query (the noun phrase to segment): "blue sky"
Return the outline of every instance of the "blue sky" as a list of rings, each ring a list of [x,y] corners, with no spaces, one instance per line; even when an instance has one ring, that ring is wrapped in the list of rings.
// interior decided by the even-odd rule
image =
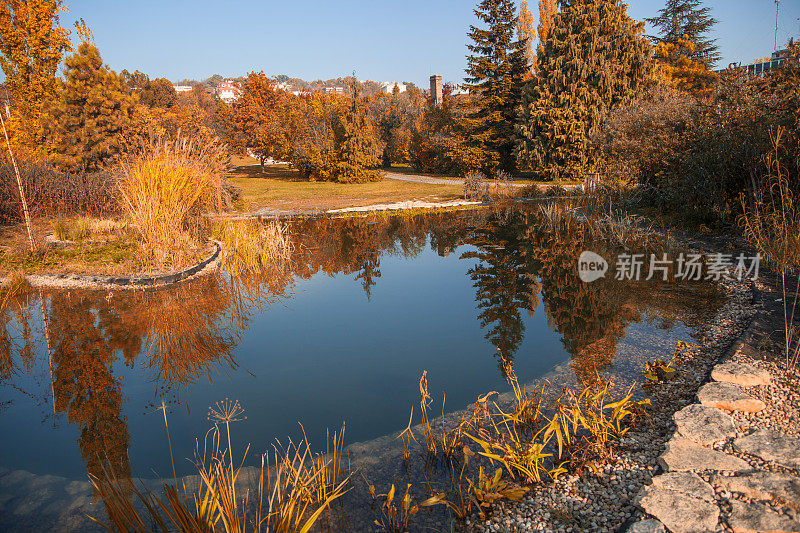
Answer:
[[[105,62],[115,69],[140,70],[153,77],[204,79],[216,73],[226,76],[244,75],[251,70],[262,70],[270,76],[284,74],[309,80],[343,76],[355,71],[359,79],[382,81],[410,81],[425,87],[430,73],[442,74],[445,80],[460,82],[464,76],[467,28],[476,22],[473,10],[477,0],[407,0],[403,1],[347,0],[338,1],[210,0],[68,0],[70,11],[61,18],[65,27],[81,16],[92,30]],[[715,31],[722,53],[721,67],[733,61],[747,62],[772,52],[775,18],[775,0],[706,0],[719,22]],[[780,43],[800,36],[800,0],[782,0],[778,35]],[[631,0],[629,14],[637,19],[654,16],[665,0]],[[539,0],[528,0],[535,16]]]

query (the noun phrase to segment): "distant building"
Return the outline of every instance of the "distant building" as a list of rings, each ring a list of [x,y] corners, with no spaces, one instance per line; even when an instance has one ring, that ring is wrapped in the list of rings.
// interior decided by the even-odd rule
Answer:
[[[729,68],[746,69],[748,74],[760,76],[773,69],[781,67],[785,62],[788,54],[788,50],[781,50],[772,53],[770,59],[767,61],[743,65],[735,63],[730,63]]]
[[[430,79],[431,107],[441,107],[443,102],[442,81],[442,75],[431,75]]]
[[[345,88],[336,86],[337,87],[324,87],[323,86],[322,91],[326,93],[337,94],[344,94],[344,89]]]
[[[227,103],[231,103],[235,101],[240,97],[241,97],[242,91],[238,83],[233,80],[229,79],[218,84],[215,90],[216,95],[223,101]]]
[[[457,85],[455,86],[454,86],[451,92],[451,96],[467,95],[469,94],[469,90],[463,86],[461,85]]]
[[[174,88],[177,93],[187,92],[191,92],[193,88],[191,85],[174,85]]]
[[[396,85],[400,93],[406,92],[407,88],[406,84],[397,82],[391,82],[385,81],[378,84],[381,89],[381,91],[388,94],[392,94]]]

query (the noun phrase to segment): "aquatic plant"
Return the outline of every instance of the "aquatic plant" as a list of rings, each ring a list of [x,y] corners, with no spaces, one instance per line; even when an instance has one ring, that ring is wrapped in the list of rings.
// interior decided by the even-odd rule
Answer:
[[[446,503],[444,493],[437,493],[420,503],[414,504],[410,491],[412,484],[407,484],[404,495],[399,501],[395,501],[396,491],[394,483],[386,494],[377,494],[375,486],[367,482],[369,493],[378,512],[378,518],[373,522],[385,532],[390,533],[407,533],[409,520],[423,508]]]

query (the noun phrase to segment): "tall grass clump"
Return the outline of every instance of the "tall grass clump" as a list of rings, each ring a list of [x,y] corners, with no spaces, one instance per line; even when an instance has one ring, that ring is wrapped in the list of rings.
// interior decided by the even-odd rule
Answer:
[[[175,139],[154,139],[135,156],[122,163],[118,183],[121,206],[131,222],[139,230],[145,260],[153,261],[159,265],[184,263],[194,259],[198,241],[202,238],[205,225],[203,213],[221,210],[224,205],[224,173],[229,157],[226,146],[215,141],[199,144],[179,136]]]
[[[772,266],[777,272],[783,296],[784,332],[784,352],[787,368],[795,368],[800,358],[800,340],[796,332],[795,323],[800,287],[800,200],[797,188],[797,176],[791,176],[787,162],[789,150],[786,145],[785,131],[777,127],[772,136],[772,151],[763,158],[769,175],[763,184],[754,183],[751,199],[741,194],[742,214],[739,220],[749,240],[763,257],[766,263]],[[794,294],[789,292],[794,284]]]

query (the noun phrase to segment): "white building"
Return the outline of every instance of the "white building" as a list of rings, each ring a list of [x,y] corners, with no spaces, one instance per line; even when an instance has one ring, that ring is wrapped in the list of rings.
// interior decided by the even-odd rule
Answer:
[[[177,93],[187,92],[191,92],[193,88],[192,86],[188,85],[174,85],[174,88]]]
[[[218,97],[223,101],[229,104],[241,97],[242,91],[238,83],[230,79],[218,84],[215,90]]]
[[[398,82],[392,82],[386,81],[384,82],[380,82],[379,85],[383,93],[392,94],[395,86],[397,86],[400,93],[406,92],[407,88],[406,84]]]

